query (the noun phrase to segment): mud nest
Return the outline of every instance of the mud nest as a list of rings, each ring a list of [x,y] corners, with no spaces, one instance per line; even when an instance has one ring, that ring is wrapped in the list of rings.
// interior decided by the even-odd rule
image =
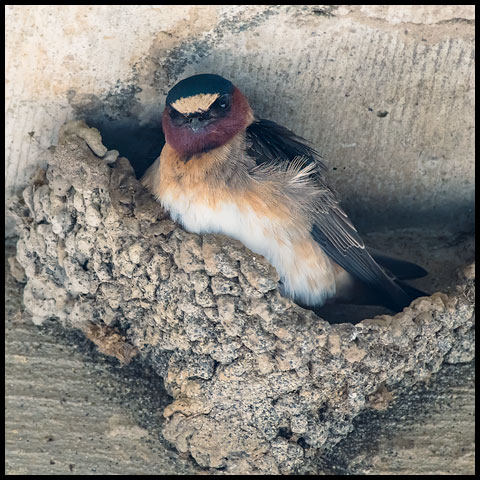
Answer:
[[[78,121],[64,125],[46,171],[37,176],[14,207],[20,223],[16,258],[25,271],[24,303],[36,324],[54,316],[68,328],[79,328],[105,352],[127,362],[137,354],[150,363],[164,380],[166,390],[174,399],[165,409],[164,436],[182,452],[190,453],[200,466],[224,473],[316,473],[323,455],[351,431],[353,418],[367,408],[385,408],[399,385],[405,388],[436,373],[444,361],[454,363],[472,360],[474,353],[474,275],[472,265],[463,270],[454,293],[419,298],[400,314],[379,316],[355,324],[345,323],[333,325],[282,297],[277,290],[278,275],[265,259],[225,236],[189,234],[173,222],[139,183],[128,160],[102,146],[99,132]]]

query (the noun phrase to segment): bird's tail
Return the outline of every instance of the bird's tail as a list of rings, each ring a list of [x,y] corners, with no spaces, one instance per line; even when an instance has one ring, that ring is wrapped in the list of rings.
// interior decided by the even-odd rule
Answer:
[[[429,273],[424,268],[414,263],[410,262],[387,255],[380,251],[367,246],[367,250],[374,260],[385,269],[392,273],[399,280],[420,278],[425,276]]]
[[[400,311],[411,303],[414,299],[424,296],[429,296],[429,294],[414,287],[406,283],[404,280],[425,277],[428,273],[424,268],[414,263],[410,262],[387,255],[380,251],[367,247],[369,253],[385,272],[389,278],[390,281],[384,284],[389,287],[385,289],[386,297],[381,298],[383,305],[395,311]]]
[[[410,285],[405,282],[400,280],[396,280],[397,285],[398,285],[402,288],[409,298],[409,302],[407,303],[410,303],[415,299],[419,297],[425,296],[429,296],[430,294],[425,292]]]

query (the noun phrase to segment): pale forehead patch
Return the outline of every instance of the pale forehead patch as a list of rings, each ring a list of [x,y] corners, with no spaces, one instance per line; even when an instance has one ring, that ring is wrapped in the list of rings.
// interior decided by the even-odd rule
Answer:
[[[183,114],[188,114],[197,112],[202,111],[207,111],[213,103],[220,95],[217,93],[209,93],[207,94],[198,94],[193,96],[181,98],[172,103],[173,108],[179,112]]]

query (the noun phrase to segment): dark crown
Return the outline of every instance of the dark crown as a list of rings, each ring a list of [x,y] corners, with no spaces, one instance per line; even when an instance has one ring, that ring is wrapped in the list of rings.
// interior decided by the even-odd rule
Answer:
[[[166,99],[166,104],[169,105],[173,103],[180,98],[190,97],[199,94],[213,94],[217,93],[221,95],[228,94],[233,92],[234,86],[231,82],[218,75],[212,74],[199,74],[187,78],[177,83],[169,92]]]

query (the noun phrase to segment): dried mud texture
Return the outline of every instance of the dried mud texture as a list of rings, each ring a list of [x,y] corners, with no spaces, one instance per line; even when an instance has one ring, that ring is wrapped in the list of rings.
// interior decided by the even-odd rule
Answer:
[[[190,234],[171,221],[135,178],[127,159],[119,158],[113,163],[95,155],[86,142],[98,138],[98,132],[81,123],[65,127],[47,168],[45,179],[27,187],[15,208],[21,222],[17,256],[27,278],[23,302],[37,323],[54,316],[68,327],[81,328],[87,335],[97,331],[96,343],[106,342],[103,351],[137,353],[147,360],[164,379],[166,389],[175,400],[165,408],[165,438],[175,444],[179,451],[191,454],[198,464],[214,473],[314,473],[321,470],[322,454],[350,433],[354,417],[368,408],[385,408],[395,394],[396,387],[412,385],[438,371],[443,362],[464,362],[473,359],[473,310],[474,280],[471,268],[466,270],[454,295],[439,293],[417,300],[397,316],[383,316],[358,323],[332,325],[280,296],[277,287],[277,273],[266,260],[224,236]],[[114,332],[115,339],[108,341],[108,331]]]

